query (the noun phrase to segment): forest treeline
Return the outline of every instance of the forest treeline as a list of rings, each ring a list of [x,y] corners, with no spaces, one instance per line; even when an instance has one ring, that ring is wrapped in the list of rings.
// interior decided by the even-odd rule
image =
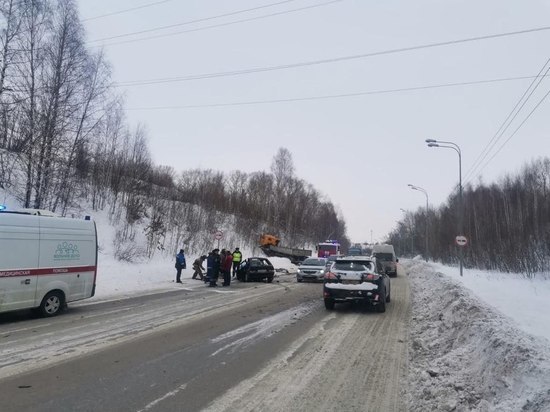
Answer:
[[[291,153],[282,147],[274,157],[270,170],[248,174],[237,171],[227,173],[211,170],[188,170],[179,174],[172,168],[153,164],[146,131],[142,124],[131,129],[126,122],[122,100],[113,86],[109,64],[101,51],[87,46],[75,0],[0,0],[0,188],[10,192],[27,208],[48,209],[64,215],[78,208],[83,201],[89,202],[94,210],[108,209],[113,225],[117,226],[115,249],[119,259],[131,260],[137,253],[151,257],[158,249],[172,251],[184,243],[190,251],[211,248],[213,231],[226,228],[231,232],[226,241],[242,239],[255,246],[261,233],[267,232],[280,236],[282,243],[290,246],[314,244],[329,237],[339,239],[344,245],[348,244],[345,222],[334,206],[309,184],[295,176]],[[138,250],[137,236],[145,234],[147,241],[146,249]]]
[[[468,245],[464,247],[464,267],[472,267],[522,273],[531,276],[538,272],[550,272],[550,158],[540,158],[524,166],[520,172],[515,175],[509,175],[492,184],[479,184],[466,186],[463,193],[464,207],[464,234],[468,239]],[[457,264],[457,247],[453,242],[458,233],[457,227],[459,208],[459,199],[456,193],[451,195],[447,202],[436,209],[430,209],[427,216],[425,208],[408,212],[389,236],[390,241],[406,256],[425,255],[426,226],[426,216],[428,226],[428,255],[432,259],[446,263]]]

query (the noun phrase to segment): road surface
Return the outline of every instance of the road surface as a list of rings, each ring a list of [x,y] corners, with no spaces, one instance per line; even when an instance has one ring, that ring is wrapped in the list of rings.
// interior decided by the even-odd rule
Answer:
[[[406,382],[408,321],[410,309],[408,279],[402,271],[392,281],[392,300],[384,314],[345,305],[337,306],[335,311],[326,311],[321,298],[322,284],[296,283],[291,275],[281,276],[280,282],[271,284],[234,282],[230,288],[206,288],[201,283],[176,291],[104,303],[70,305],[69,309],[58,317],[49,319],[32,319],[25,314],[0,316],[0,403],[2,411],[190,411],[288,411],[292,410],[403,411],[407,408],[400,393]]]

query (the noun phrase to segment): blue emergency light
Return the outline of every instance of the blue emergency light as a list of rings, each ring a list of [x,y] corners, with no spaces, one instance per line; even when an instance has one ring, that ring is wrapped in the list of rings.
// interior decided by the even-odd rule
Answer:
[[[3,211],[7,209],[8,208],[4,205],[0,204],[0,211]]]

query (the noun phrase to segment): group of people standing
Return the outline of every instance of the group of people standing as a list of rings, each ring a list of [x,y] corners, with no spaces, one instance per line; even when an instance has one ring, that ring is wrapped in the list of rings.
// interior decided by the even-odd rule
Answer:
[[[217,281],[220,275],[224,277],[222,286],[230,286],[232,274],[235,278],[237,269],[242,259],[242,254],[237,246],[233,253],[229,250],[223,249],[221,251],[217,248],[213,250],[207,256],[203,255],[197,258],[193,263],[194,272],[191,279],[199,279],[209,284],[209,287],[218,287]],[[176,257],[176,282],[181,283],[181,269],[185,269],[185,260],[183,248]],[[203,273],[205,269],[203,266],[205,259],[207,262],[206,275]]]

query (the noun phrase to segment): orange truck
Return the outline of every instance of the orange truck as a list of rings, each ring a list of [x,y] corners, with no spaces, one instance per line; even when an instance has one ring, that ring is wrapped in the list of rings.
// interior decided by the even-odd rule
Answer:
[[[274,235],[266,234],[262,234],[260,238],[260,247],[265,254],[270,257],[284,257],[290,259],[291,263],[297,264],[301,262],[312,255],[312,251],[310,250],[296,248],[292,248],[280,246],[280,239]]]

